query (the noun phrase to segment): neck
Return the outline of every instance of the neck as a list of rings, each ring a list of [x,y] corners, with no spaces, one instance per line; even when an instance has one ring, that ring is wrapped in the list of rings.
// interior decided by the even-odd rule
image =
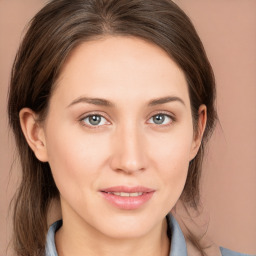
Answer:
[[[78,256],[84,255],[91,256],[120,256],[118,255],[126,256],[130,255],[137,256],[169,256],[170,244],[167,234],[167,223],[165,218],[159,225],[145,235],[134,238],[116,238],[108,237],[84,222],[84,220],[73,222],[67,221],[73,218],[65,219],[65,215],[63,215],[63,225],[57,232],[55,237],[56,247],[59,256],[69,256],[67,255]]]

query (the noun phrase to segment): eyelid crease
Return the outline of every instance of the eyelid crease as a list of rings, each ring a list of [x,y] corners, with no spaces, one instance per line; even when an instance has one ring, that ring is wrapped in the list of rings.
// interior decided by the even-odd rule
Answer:
[[[101,116],[108,120],[110,119],[106,114],[101,111],[89,111],[87,112],[82,114],[76,119],[81,120],[82,120],[86,118],[87,117],[96,115],[94,116]]]
[[[174,121],[176,121],[176,116],[172,113],[171,113],[168,111],[163,111],[159,110],[159,111],[154,112],[154,114],[151,113],[147,119],[147,120],[157,115],[163,114],[164,115],[168,116]]]

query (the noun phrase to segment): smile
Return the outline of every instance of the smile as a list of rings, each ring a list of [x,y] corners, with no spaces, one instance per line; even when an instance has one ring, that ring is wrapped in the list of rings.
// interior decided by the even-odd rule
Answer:
[[[135,187],[117,186],[116,187],[112,187],[101,190],[100,192],[104,199],[109,203],[116,208],[118,208],[124,210],[134,210],[140,208],[146,204],[152,197],[155,192],[155,190],[153,189],[139,186]]]

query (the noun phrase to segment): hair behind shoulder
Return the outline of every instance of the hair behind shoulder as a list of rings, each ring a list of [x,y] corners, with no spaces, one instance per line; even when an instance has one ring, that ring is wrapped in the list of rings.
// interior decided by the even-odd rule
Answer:
[[[204,103],[207,107],[208,121],[202,144],[196,157],[191,161],[187,179],[181,199],[187,204],[196,207],[199,197],[199,185],[204,145],[212,130],[217,116],[214,105],[215,95],[215,85],[213,73],[202,44],[191,22],[184,12],[174,3],[170,0],[85,0],[53,0],[46,5],[32,20],[17,54],[13,67],[11,77],[8,106],[9,122],[14,133],[19,154],[22,172],[22,180],[14,200],[14,212],[13,216],[14,234],[14,248],[19,256],[44,255],[45,235],[47,231],[47,214],[50,202],[60,196],[52,176],[49,164],[38,161],[33,152],[29,147],[21,130],[19,119],[19,111],[25,107],[31,108],[43,121],[47,113],[50,97],[56,85],[56,80],[67,57],[75,47],[85,41],[92,40],[109,35],[133,36],[142,38],[163,48],[183,71],[187,80],[193,117],[195,133],[197,129],[197,112],[200,105]]]

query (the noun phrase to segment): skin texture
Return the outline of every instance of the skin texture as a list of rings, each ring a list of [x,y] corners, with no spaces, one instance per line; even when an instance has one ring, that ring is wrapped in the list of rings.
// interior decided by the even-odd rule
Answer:
[[[32,110],[25,108],[20,113],[22,129],[30,146],[39,160],[49,162],[57,186],[60,192],[63,221],[63,225],[56,235],[58,255],[169,255],[169,243],[166,233],[166,224],[165,217],[175,204],[181,195],[186,179],[189,161],[194,158],[199,148],[206,121],[206,110],[203,104],[199,110],[199,134],[193,131],[189,94],[184,74],[166,53],[159,47],[134,37],[107,37],[79,45],[70,55],[64,65],[50,101],[49,111],[43,124],[36,122],[37,116]],[[119,209],[108,202],[99,191],[112,186],[142,186],[150,188],[155,191],[151,199],[136,210]],[[101,105],[86,102],[82,97],[106,99],[111,104]],[[172,96],[172,101],[161,104],[148,105],[153,100]],[[97,115],[101,122],[93,127],[87,115]],[[162,114],[163,124],[155,123],[157,114]]]

